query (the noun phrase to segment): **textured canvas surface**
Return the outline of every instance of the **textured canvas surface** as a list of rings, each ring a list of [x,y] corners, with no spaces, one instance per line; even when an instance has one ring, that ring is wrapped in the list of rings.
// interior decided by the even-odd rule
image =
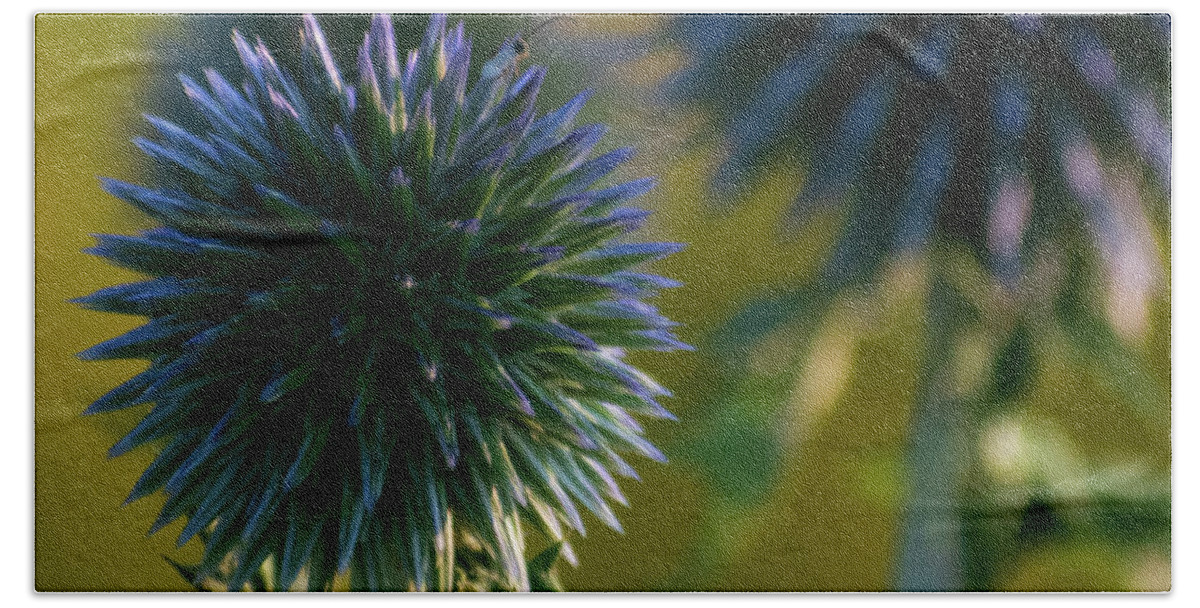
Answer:
[[[809,591],[1162,591],[1171,588],[1171,21],[1166,15],[254,15],[41,14],[35,18],[35,587],[42,591],[330,590]]]

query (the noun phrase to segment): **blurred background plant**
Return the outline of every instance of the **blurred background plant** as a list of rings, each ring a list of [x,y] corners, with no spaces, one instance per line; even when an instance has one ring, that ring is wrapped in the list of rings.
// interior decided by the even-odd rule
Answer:
[[[491,50],[514,31],[527,32],[531,62],[550,67],[541,109],[563,104],[584,78],[598,90],[579,119],[613,125],[610,146],[635,145],[640,153],[617,177],[662,176],[643,206],[652,209],[647,238],[690,244],[654,268],[687,284],[655,299],[698,353],[631,359],[677,393],[671,404],[679,424],[647,424],[647,433],[673,462],[648,468],[627,493],[632,508],[618,511],[625,535],[594,527],[574,548],[587,568],[559,570],[571,590],[1106,589],[1164,589],[1170,586],[1170,27],[1164,17],[852,16],[474,15],[466,18],[477,49]],[[116,420],[102,437],[69,421],[129,369],[82,370],[67,358],[118,329],[54,304],[114,281],[112,271],[73,253],[89,243],[86,232],[127,230],[139,221],[97,190],[67,196],[96,221],[38,206],[38,577],[62,587],[178,588],[182,580],[158,557],[171,543],[140,537],[154,517],[154,504],[115,511],[139,464],[93,462],[129,422]],[[231,25],[286,52],[281,16],[230,15],[77,21],[54,31],[39,27],[39,202],[45,198],[43,176],[80,184],[104,172],[98,158],[112,153],[138,176],[129,136],[146,104],[120,91],[173,91],[174,73],[200,60],[223,71]],[[56,115],[42,99],[57,93],[64,100],[96,99],[91,131],[53,137]],[[349,53],[366,17],[323,18],[335,52]],[[100,538],[126,561],[112,567],[95,561]],[[124,56],[136,59],[98,79],[94,70]],[[97,564],[89,571],[61,561],[64,554]],[[84,52],[42,54],[90,42]],[[181,94],[157,104],[184,104]]]
[[[792,399],[808,410],[821,409],[840,358],[844,371],[847,329],[827,338],[822,326],[849,314],[867,326],[872,299],[895,297],[894,276],[914,277],[920,327],[912,386],[896,393],[894,406],[910,409],[901,463],[892,586],[910,591],[996,588],[998,569],[1047,543],[1164,542],[1169,536],[1169,497],[1165,447],[1101,465],[1111,454],[1076,455],[1073,438],[1041,420],[1036,400],[1066,397],[1060,383],[1040,389],[1056,366],[1071,360],[1107,390],[1121,410],[1103,423],[1133,425],[1164,440],[1169,434],[1168,311],[1164,309],[1170,220],[1170,22],[1164,15],[866,15],[762,16],[685,16],[671,25],[692,61],[671,82],[665,97],[687,99],[708,112],[724,153],[711,181],[718,205],[743,198],[756,175],[779,162],[801,166],[806,175],[779,221],[779,238],[793,239],[819,215],[834,215],[835,236],[814,274],[791,289],[743,308],[709,346],[737,353],[799,321],[806,324],[793,346],[807,353]],[[1074,408],[1076,429],[1098,398],[1072,397],[1062,404]],[[1115,513],[1125,514],[1120,526],[1105,526]],[[737,356],[723,368],[738,372]]]

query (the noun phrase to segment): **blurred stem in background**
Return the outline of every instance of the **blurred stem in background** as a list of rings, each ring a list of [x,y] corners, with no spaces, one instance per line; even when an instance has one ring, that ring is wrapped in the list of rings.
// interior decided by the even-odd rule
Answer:
[[[955,590],[962,587],[961,528],[959,518],[959,482],[962,442],[961,404],[955,399],[952,387],[955,340],[964,309],[943,272],[942,253],[935,248],[930,254],[930,275],[926,309],[924,353],[913,409],[907,460],[909,489],[907,504],[903,513],[902,536],[895,577],[897,589],[903,591]]]
[[[784,326],[764,311],[819,320],[827,302],[858,291],[881,292],[893,262],[914,255],[928,262],[917,385],[910,397],[905,484],[891,585],[902,590],[995,589],[997,565],[1005,545],[1034,554],[1043,529],[1064,518],[1054,505],[1083,501],[1092,520],[1104,510],[1106,493],[1129,494],[1133,485],[1100,479],[1087,460],[1049,470],[1068,461],[1026,441],[1027,425],[1004,421],[1030,414],[1032,401],[1059,398],[1054,387],[1031,393],[1034,378],[1047,376],[1057,356],[1077,365],[1073,382],[1090,377],[1120,397],[1120,407],[1151,435],[1165,439],[1170,400],[1158,355],[1170,347],[1152,342],[1170,333],[1159,308],[1165,285],[1164,240],[1169,242],[1170,144],[1170,20],[1166,15],[691,15],[678,18],[673,30],[691,58],[670,89],[707,112],[725,153],[712,178],[712,190],[723,203],[751,199],[750,184],[779,163],[804,167],[804,179],[778,226],[785,242],[829,211],[845,218],[808,290],[826,296],[791,305],[769,295],[744,309],[729,326]],[[1007,540],[981,540],[971,516],[1000,513],[1021,525],[1002,529]],[[1146,505],[1127,504],[1152,543],[1162,495],[1151,492]],[[1065,399],[1077,429],[1095,421],[1097,403]],[[993,377],[983,386],[963,373],[991,350]],[[1073,538],[1110,539],[1101,529],[1079,522]],[[1146,447],[1138,457],[1161,463],[1160,447]],[[1055,355],[1033,364],[1033,351],[1056,349]],[[964,280],[961,270],[972,265],[982,270]],[[792,342],[807,351],[807,337]]]

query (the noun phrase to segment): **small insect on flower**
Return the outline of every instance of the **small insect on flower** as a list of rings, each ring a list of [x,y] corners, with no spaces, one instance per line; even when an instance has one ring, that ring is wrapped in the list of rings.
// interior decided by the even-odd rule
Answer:
[[[184,517],[180,545],[199,534],[206,542],[202,562],[187,574],[195,580],[219,575],[234,590],[271,570],[275,589],[291,589],[301,577],[311,589],[329,589],[336,573],[348,571],[353,589],[528,589],[543,577],[526,561],[525,524],[532,521],[571,560],[566,530],[585,531],[578,504],[619,530],[610,502],[625,502],[612,473],[634,477],[628,454],[663,459],[631,414],[671,418],[657,400],[669,392],[623,360],[626,349],[687,349],[672,333],[673,324],[641,300],[677,283],[638,269],[681,248],[679,244],[628,242],[647,214],[625,204],[652,188],[652,178],[605,186],[600,181],[634,153],[628,148],[593,155],[604,126],[572,126],[588,92],[540,118],[534,107],[545,72],[540,66],[518,71],[519,40],[508,40],[468,87],[471,45],[461,24],[448,31],[444,16],[433,16],[419,48],[398,57],[391,17],[375,16],[359,50],[355,75],[340,69],[315,18],[306,15],[301,33],[303,69],[289,74],[263,45],[232,35],[246,73],[241,87],[206,69],[206,85],[181,75],[184,90],[207,123],[207,132],[193,132],[158,117],[147,117],[160,136],[134,142],[166,171],[154,188],[104,178],[103,187],[162,224],[134,236],[102,235],[90,252],[150,277],[77,299],[90,309],[149,317],[147,324],[81,352],[82,359],[147,359],[150,367],[91,404],[89,415],[153,402],[148,414],[109,451],[113,457],[150,442],[162,449],[132,490],[130,501],[164,489],[168,498],[152,531]]]

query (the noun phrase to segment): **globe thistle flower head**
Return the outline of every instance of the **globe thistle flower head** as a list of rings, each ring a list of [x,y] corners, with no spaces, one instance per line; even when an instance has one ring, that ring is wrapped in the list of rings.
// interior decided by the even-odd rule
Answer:
[[[419,48],[398,55],[390,16],[374,17],[351,70],[339,66],[315,17],[305,16],[300,34],[302,66],[293,75],[263,45],[232,34],[247,76],[240,87],[208,69],[205,85],[181,75],[184,90],[206,122],[207,132],[194,133],[161,118],[147,117],[160,137],[135,141],[165,172],[152,188],[105,178],[104,188],[162,223],[135,236],[101,235],[91,252],[150,278],[102,290],[77,301],[92,309],[149,317],[147,324],[82,352],[83,359],[146,358],[150,367],[90,405],[87,414],[153,403],[147,416],[111,449],[113,457],[152,441],[163,449],[132,490],[130,501],[165,488],[168,499],[153,530],[185,517],[180,544],[201,534],[206,551],[193,576],[207,577],[229,562],[228,587],[240,589],[272,556],[280,589],[290,588],[304,570],[310,589],[326,589],[336,573],[346,571],[357,589],[530,588],[523,522],[532,522],[571,559],[567,531],[585,532],[579,506],[620,530],[609,502],[625,502],[613,474],[635,477],[628,454],[663,460],[633,416],[672,417],[656,400],[669,392],[623,359],[627,349],[686,349],[672,333],[673,324],[641,300],[675,283],[639,268],[680,248],[676,244],[627,242],[647,213],[625,204],[653,187],[650,179],[598,186],[633,150],[592,153],[606,129],[600,125],[572,126],[587,92],[543,116],[534,107],[545,70],[518,67],[525,43],[509,39],[468,84],[472,41],[438,15],[432,18]]]
[[[724,132],[728,155],[713,177],[714,190],[724,195],[736,194],[768,159],[791,155],[808,159],[806,178],[784,222],[791,231],[818,210],[844,206],[849,212],[846,230],[827,266],[823,280],[835,286],[870,279],[884,257],[924,249],[938,233],[969,244],[1002,282],[1010,285],[1030,266],[1027,252],[1070,231],[1073,214],[1060,211],[1065,200],[1074,203],[1093,228],[1091,238],[1109,258],[1131,257],[1126,244],[1132,237],[1121,219],[1123,181],[1135,179],[1169,194],[1171,159],[1170,94],[1170,21],[1168,15],[978,15],[830,14],[761,16],[688,15],[676,21],[678,37],[694,59],[673,82],[674,96],[692,99],[712,112]]]

